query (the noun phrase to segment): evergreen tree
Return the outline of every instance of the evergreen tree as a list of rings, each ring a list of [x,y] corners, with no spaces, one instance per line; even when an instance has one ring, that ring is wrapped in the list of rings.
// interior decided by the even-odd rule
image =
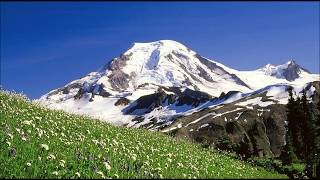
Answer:
[[[304,140],[304,146],[303,153],[304,159],[306,163],[306,171],[308,176],[311,177],[313,173],[312,173],[314,168],[313,168],[315,163],[314,159],[316,155],[314,149],[315,145],[314,143],[315,133],[313,123],[313,119],[310,108],[311,106],[308,105],[308,102],[305,89],[303,89],[303,94],[301,100],[301,107],[303,115],[303,119],[301,122],[301,131],[302,137]]]
[[[291,121],[293,125],[291,126],[293,126],[291,130],[292,133],[293,145],[296,154],[299,159],[304,159],[304,140],[302,136],[302,129],[304,118],[303,114],[304,114],[301,107],[301,98],[298,96],[294,102],[293,105],[293,113]]]
[[[319,125],[320,119],[320,100],[317,104],[315,108],[313,104],[310,104],[308,107],[308,103],[306,95],[306,91],[304,89],[302,99],[302,107],[304,114],[304,121],[305,123],[303,127],[303,135],[305,139],[305,151],[306,168],[307,176],[312,177],[319,177],[320,171],[319,167],[320,161],[320,123]]]
[[[315,132],[316,148],[320,150],[320,99],[319,99],[316,107],[317,111],[317,114],[315,120],[316,118],[314,125],[315,123]]]
[[[285,165],[290,164],[295,161],[297,160],[296,153],[295,155],[295,150],[293,144],[293,136],[295,125],[295,108],[294,110],[295,105],[295,101],[293,97],[292,87],[290,85],[288,89],[289,97],[288,102],[286,108],[287,106],[287,122],[285,126],[286,130],[286,144],[283,148],[281,152],[280,159],[281,159],[283,164]]]
[[[320,178],[320,98],[317,104],[317,108],[318,112],[315,124],[315,129],[316,135],[315,140],[316,148],[315,146],[316,151],[316,155],[317,155],[315,159],[316,159],[316,166],[314,168],[316,172],[313,171],[313,177],[317,177]]]
[[[314,124],[313,119],[311,116],[310,108],[309,107],[305,89],[303,89],[303,94],[301,100],[301,108],[299,108],[303,111],[301,112],[302,118],[302,120],[300,124],[301,130],[301,136],[303,140],[303,145],[302,154],[305,160],[307,157],[311,152],[314,146],[314,141],[313,141],[315,137],[314,130],[312,125]]]
[[[290,132],[290,133],[292,148],[296,155],[299,159],[302,157],[303,151],[303,141],[301,131],[301,122],[303,119],[302,113],[303,113],[301,108],[300,107],[301,101],[299,96],[296,100],[295,100],[293,96],[293,91],[292,86],[288,88],[289,97],[287,107],[287,112],[288,132]]]
[[[310,168],[312,169],[310,178],[311,177],[315,177],[320,178],[320,100],[319,100],[316,106],[317,112],[315,112],[314,130],[313,129],[314,135],[313,142],[314,148],[311,159],[312,159],[312,164]]]
[[[283,165],[288,165],[296,161],[297,161],[297,157],[294,151],[294,149],[292,145],[292,140],[291,133],[288,128],[286,135],[286,144],[281,151],[280,158],[282,162]]]

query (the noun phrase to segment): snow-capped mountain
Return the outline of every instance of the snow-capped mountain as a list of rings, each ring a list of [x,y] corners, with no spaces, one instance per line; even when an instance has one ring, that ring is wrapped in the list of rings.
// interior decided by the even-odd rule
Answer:
[[[296,63],[294,60],[292,60],[282,65],[275,66],[270,64],[268,64],[264,67],[260,69],[259,70],[263,72],[267,75],[273,76],[280,79],[285,79],[289,81],[293,81],[298,78],[302,75],[305,74],[310,74],[310,72],[308,70],[304,69],[297,64]]]
[[[249,89],[247,85],[234,75],[228,72],[213,62],[202,57],[195,52],[189,49],[183,45],[177,42],[169,40],[163,40],[149,43],[136,43],[127,51],[119,57],[114,59],[100,70],[97,72],[99,75],[97,81],[94,83],[103,84],[105,89],[112,94],[116,94],[123,91],[132,92],[142,86],[150,85],[172,87],[183,87],[206,92],[214,96],[219,96],[224,89],[232,89],[242,91],[248,91]]]
[[[319,75],[310,73],[292,61],[279,66],[269,65],[254,71],[240,71],[227,67],[220,63],[204,57],[180,43],[170,40],[161,40],[159,41],[144,43],[134,43],[132,47],[118,57],[114,58],[96,72],[93,72],[80,79],[72,81],[63,87],[51,91],[47,94],[42,96],[39,101],[49,107],[76,113],[91,115],[117,125],[124,125],[137,127],[153,122],[171,123],[176,117],[193,113],[202,109],[232,102],[261,91],[262,89],[276,84],[289,85],[299,88],[306,86],[308,82],[319,81]],[[286,99],[285,88],[273,89],[272,96],[276,97],[281,93]],[[284,103],[282,100],[277,103]]]

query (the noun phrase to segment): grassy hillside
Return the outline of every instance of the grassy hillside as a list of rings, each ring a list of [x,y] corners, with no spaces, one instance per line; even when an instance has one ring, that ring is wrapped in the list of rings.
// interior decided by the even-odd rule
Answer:
[[[267,171],[259,167],[255,167],[245,162],[239,161],[213,151],[204,149],[199,146],[183,141],[177,141],[165,135],[141,129],[131,129],[115,127],[87,117],[68,114],[61,111],[48,110],[28,101],[20,96],[0,91],[0,165],[0,178],[101,178],[224,178],[286,178],[286,176]]]

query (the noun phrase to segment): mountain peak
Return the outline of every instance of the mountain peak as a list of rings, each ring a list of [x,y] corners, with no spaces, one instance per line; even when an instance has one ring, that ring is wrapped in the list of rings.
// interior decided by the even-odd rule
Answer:
[[[290,60],[286,63],[288,65],[293,64],[291,65],[298,64],[294,61],[296,60]]]
[[[273,76],[280,79],[285,79],[289,81],[293,81],[296,79],[300,77],[301,71],[308,72],[306,73],[310,73],[309,71],[303,68],[297,64],[295,60],[290,60],[285,63],[280,65],[276,65],[268,64],[257,70],[262,71],[267,75]]]
[[[148,51],[153,50],[151,51],[156,50],[164,52],[164,53],[174,51],[172,50],[181,51],[191,51],[191,50],[181,43],[173,40],[157,40],[159,41],[147,42],[134,42],[133,45],[126,53],[141,51],[147,52]]]
[[[145,44],[143,45],[147,45],[154,44],[152,45],[156,44],[163,45],[173,44],[178,45],[176,44],[185,46],[181,43],[173,40],[167,40],[163,39],[165,40],[160,40],[149,42],[135,42],[132,44],[136,45],[134,44],[140,45]]]
[[[115,58],[102,68],[101,74],[103,80],[97,82],[105,84],[109,91],[121,92],[122,91],[134,91],[145,84],[149,84],[157,86],[176,87],[186,87],[191,89],[205,91],[210,93],[214,96],[220,95],[221,91],[224,89],[230,88],[242,91],[246,91],[250,88],[235,75],[230,73],[217,64],[203,57],[177,41],[169,40],[157,40],[159,41],[147,42],[135,42],[132,47],[118,57]]]

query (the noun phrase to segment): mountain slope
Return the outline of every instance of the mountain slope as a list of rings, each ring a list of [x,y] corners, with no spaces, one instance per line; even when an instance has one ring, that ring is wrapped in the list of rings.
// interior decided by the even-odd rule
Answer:
[[[249,164],[210,150],[205,149],[185,141],[178,141],[159,133],[152,133],[146,130],[121,128],[115,127],[87,117],[73,115],[60,111],[55,111],[40,107],[17,95],[6,92],[0,91],[0,141],[0,162],[1,166],[0,177],[5,178],[126,178],[286,178],[286,176],[267,171],[260,167],[256,167]]]
[[[161,126],[161,131],[174,136],[178,138],[187,139],[206,145],[214,145],[218,147],[222,139],[226,139],[230,141],[230,145],[234,151],[247,157],[252,155],[261,156],[279,156],[282,148],[285,144],[285,124],[287,119],[286,115],[287,91],[288,85],[282,84],[269,86],[253,93],[246,94],[231,103],[219,104],[188,115],[176,118],[172,124],[165,126]],[[307,98],[316,105],[319,100],[320,94],[320,81],[315,81],[303,87],[299,87],[294,88],[294,94],[301,97],[303,88],[307,89]],[[242,93],[238,93],[233,96],[239,96]]]
[[[306,70],[302,68],[293,61],[277,66],[271,65],[252,71],[240,71],[227,67],[222,64],[204,57],[193,51],[180,43],[170,40],[161,40],[148,43],[134,43],[132,47],[118,57],[113,59],[96,72],[93,72],[82,78],[71,82],[63,87],[52,91],[41,97],[39,101],[46,106],[57,109],[63,109],[69,112],[91,115],[97,118],[103,119],[116,125],[126,125],[130,127],[137,127],[144,126],[151,123],[160,125],[172,123],[176,117],[187,115],[212,106],[229,103],[260,91],[269,86],[280,84],[293,86],[299,88],[306,86],[307,83],[319,80],[319,75],[310,73]],[[281,99],[286,99],[285,88],[277,91],[272,91],[275,97],[282,95]],[[153,125],[148,128],[158,129],[159,127]],[[277,102],[283,104],[286,100]],[[234,91],[239,93],[233,94]]]

